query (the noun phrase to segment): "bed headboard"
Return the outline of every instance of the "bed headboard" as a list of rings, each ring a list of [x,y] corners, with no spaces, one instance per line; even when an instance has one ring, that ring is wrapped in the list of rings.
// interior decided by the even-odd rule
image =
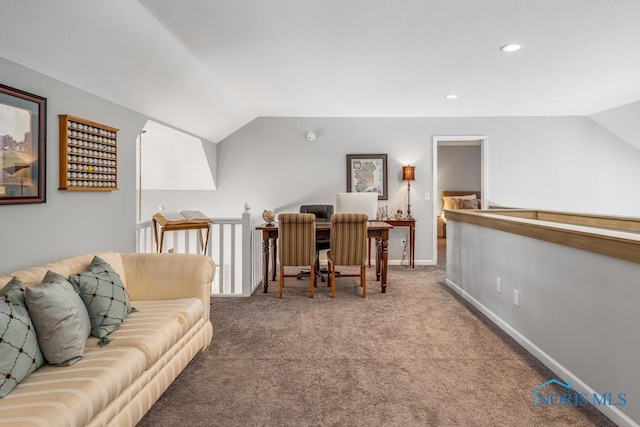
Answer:
[[[475,194],[478,199],[482,199],[481,195],[481,191],[452,191],[444,190],[442,195],[445,196],[461,196]]]
[[[471,191],[453,190],[443,190],[442,195],[444,197],[453,197],[460,196],[475,195],[478,200],[478,208],[483,209],[482,193],[481,191],[469,190]]]

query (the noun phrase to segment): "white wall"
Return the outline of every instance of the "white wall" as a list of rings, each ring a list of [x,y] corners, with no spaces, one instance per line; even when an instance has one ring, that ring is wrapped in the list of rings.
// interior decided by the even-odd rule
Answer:
[[[71,256],[104,250],[135,251],[135,138],[147,119],[143,116],[6,60],[0,57],[0,74],[3,84],[47,98],[46,204],[0,205],[0,274],[8,274],[14,271]],[[58,190],[59,178],[58,148],[59,144],[58,114],[70,114],[119,128],[118,139],[119,166],[118,171],[119,191],[107,192],[75,192]]]
[[[585,384],[596,392],[627,393],[628,405],[618,408],[640,424],[640,384],[637,380],[637,367],[640,350],[640,336],[637,332],[640,316],[637,305],[640,300],[640,288],[637,281],[640,276],[640,264],[598,254],[461,222],[449,221],[447,225],[447,280],[468,294],[491,313],[485,312],[494,322],[506,324],[516,339],[564,379],[570,378],[566,373],[571,373],[574,385]],[[513,289],[520,292],[520,307],[513,305]],[[502,279],[502,293],[497,292],[496,281],[498,277]],[[539,384],[522,384],[523,388],[531,389]]]
[[[258,118],[218,144],[218,189],[200,200],[198,209],[221,216],[239,216],[248,201],[254,213],[261,213],[264,208],[295,210],[301,203],[332,202],[336,193],[346,190],[346,153],[388,153],[389,201],[380,201],[391,209],[406,204],[406,184],[401,181],[401,166],[410,163],[416,166],[416,180],[412,185],[412,212],[418,221],[416,228],[417,237],[416,260],[426,262],[432,259],[432,202],[424,200],[424,193],[432,190],[432,136],[437,135],[488,135],[488,184],[492,203],[500,205],[640,216],[640,193],[635,190],[640,179],[640,153],[586,117],[544,117],[540,118]],[[401,259],[399,239],[406,237],[405,229],[392,232],[390,247],[390,259]],[[312,129],[319,136],[313,143],[308,142],[305,136]]]
[[[441,195],[444,190],[481,191],[481,145],[440,145],[437,152],[438,162],[438,168],[437,193],[434,197],[438,206],[437,211],[440,212],[443,204]]]
[[[239,217],[247,201],[256,215],[266,208],[296,210],[301,203],[331,203],[336,193],[346,190],[346,153],[388,153],[389,200],[379,202],[392,210],[406,205],[406,184],[401,181],[401,166],[410,163],[416,166],[416,180],[412,185],[412,212],[417,219],[416,261],[425,263],[432,260],[432,202],[424,200],[424,193],[431,191],[433,135],[488,135],[488,184],[492,203],[499,205],[640,216],[640,193],[635,190],[640,178],[640,152],[586,117],[544,117],[540,118],[257,118],[216,146],[204,148],[209,161],[217,161],[217,191],[175,191],[147,195],[144,216],[150,217],[161,200],[176,209],[198,209],[215,216]],[[102,249],[133,250],[136,197],[135,155],[136,137],[148,118],[2,59],[0,67],[4,83],[48,98],[48,137],[47,205],[0,206],[0,220],[13,225],[0,229],[0,240],[12,242],[11,247],[2,244],[0,269],[10,270],[76,253]],[[57,115],[67,113],[119,127],[119,178],[120,192],[57,192]],[[399,240],[406,237],[406,229],[392,232],[389,258],[401,259]],[[312,129],[319,136],[313,143],[307,142],[306,135]]]
[[[159,211],[159,204],[164,204],[169,211],[192,210],[200,210],[214,217],[216,212],[207,212],[203,207],[202,200],[207,200],[216,189],[217,169],[217,144],[198,138],[156,122],[149,121],[144,125],[145,132],[142,136],[142,196],[141,221],[150,220],[153,214]],[[139,157],[139,146],[135,153]],[[139,191],[139,181],[135,185]],[[136,175],[138,177],[138,161]]]

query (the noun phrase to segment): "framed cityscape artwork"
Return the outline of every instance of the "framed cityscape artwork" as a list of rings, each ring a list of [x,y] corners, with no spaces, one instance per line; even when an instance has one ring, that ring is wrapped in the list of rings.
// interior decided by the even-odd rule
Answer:
[[[45,203],[46,133],[46,99],[29,93],[0,84],[0,204]]]
[[[377,192],[379,200],[388,200],[387,179],[387,154],[350,154],[346,156],[347,160],[347,192]]]

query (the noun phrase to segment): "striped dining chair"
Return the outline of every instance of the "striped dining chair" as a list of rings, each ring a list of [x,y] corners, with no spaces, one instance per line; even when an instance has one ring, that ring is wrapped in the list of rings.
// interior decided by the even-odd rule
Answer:
[[[367,237],[368,215],[359,213],[335,213],[332,217],[331,223],[330,244],[330,249],[327,255],[329,270],[329,279],[331,287],[331,297],[336,298],[336,277],[335,270],[337,265],[342,266],[360,266],[360,274],[350,274],[342,271],[339,277],[360,277],[360,285],[362,289],[362,297],[366,299],[366,273],[367,251]]]
[[[284,282],[284,277],[297,277],[299,273],[293,274],[285,275],[285,267],[290,266],[302,266],[310,268],[310,298],[314,297],[316,258],[317,254],[316,249],[316,240],[315,215],[308,213],[281,213],[278,217],[278,234],[279,246],[278,251],[279,265],[279,279],[278,296],[281,300],[283,296]]]

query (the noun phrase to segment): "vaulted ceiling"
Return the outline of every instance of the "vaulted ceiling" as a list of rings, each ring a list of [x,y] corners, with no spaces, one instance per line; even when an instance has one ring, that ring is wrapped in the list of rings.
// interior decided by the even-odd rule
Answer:
[[[0,56],[147,115],[156,120],[216,143],[257,116],[400,117],[563,115],[589,115],[640,100],[640,0],[288,0],[127,0],[111,1],[85,0],[23,0],[0,2]],[[498,48],[511,42],[523,43],[524,49],[507,55]],[[459,95],[454,101],[443,98],[447,94]]]

